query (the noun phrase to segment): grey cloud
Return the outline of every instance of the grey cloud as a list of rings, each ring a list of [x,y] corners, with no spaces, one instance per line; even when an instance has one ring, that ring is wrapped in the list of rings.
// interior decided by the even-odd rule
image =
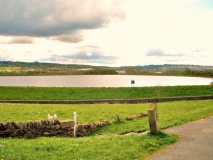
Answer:
[[[159,49],[154,49],[156,50],[151,50],[147,52],[146,56],[153,56],[166,57],[167,56],[176,57],[185,56],[182,54],[167,54],[162,51]]]
[[[81,32],[80,33],[79,32],[69,35],[61,35],[56,37],[52,37],[49,39],[53,40],[56,40],[68,43],[77,43],[84,40],[84,38]]]
[[[65,55],[60,57],[71,59],[75,59],[86,60],[99,60],[103,59],[108,60],[114,60],[119,58],[116,56],[106,56],[101,53],[102,52],[97,51],[93,51],[89,53],[85,52],[81,52],[71,55]]]
[[[77,31],[87,29],[92,29],[104,27],[108,26],[112,19],[125,19],[125,13],[121,7],[122,0],[86,0],[88,1],[82,0],[45,0],[41,1],[33,0],[1,0],[0,3],[0,35],[7,36],[20,36],[45,37],[57,37],[56,39],[68,42],[82,40],[82,37],[74,40],[72,38],[64,37],[63,35],[71,34]]]
[[[119,59],[119,57],[115,56],[107,56],[103,55],[100,51],[93,51],[89,53],[82,51],[83,52],[79,52],[75,54],[69,55],[53,55],[47,59],[45,60],[56,61],[61,61],[65,62],[72,61],[72,62],[83,61],[87,63],[112,63],[117,59]]]
[[[3,44],[30,44],[34,43],[34,38],[30,37],[20,36],[14,36],[16,37],[12,37],[9,41],[0,42]]]
[[[160,50],[152,50],[148,51],[149,52],[145,55],[148,56],[164,56],[166,54],[164,53]]]

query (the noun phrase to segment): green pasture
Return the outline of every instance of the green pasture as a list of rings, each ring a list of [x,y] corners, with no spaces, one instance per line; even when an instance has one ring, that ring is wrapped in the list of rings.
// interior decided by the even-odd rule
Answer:
[[[11,121],[21,121],[45,119],[47,118],[47,114],[57,114],[60,120],[73,118],[73,112],[77,112],[77,118],[80,123],[94,122],[104,119],[108,120],[111,124],[94,132],[88,137],[81,138],[49,137],[44,137],[36,139],[0,139],[0,159],[77,159],[81,160],[94,159],[125,159],[130,160],[135,159],[139,160],[144,159],[151,154],[166,147],[168,145],[178,140],[177,136],[164,134],[164,132],[160,132],[156,137],[149,134],[141,135],[135,134],[127,136],[123,133],[136,132],[140,132],[149,130],[148,121],[147,117],[136,119],[132,121],[126,121],[125,117],[145,112],[147,111],[149,104],[94,104],[90,105],[80,104],[53,104],[8,104],[0,103],[0,123]],[[213,116],[213,100],[203,100],[201,101],[184,101],[159,103],[157,104],[158,108],[159,120],[161,129],[179,125],[187,122],[196,120],[210,116]],[[120,122],[116,120],[116,114],[119,114],[123,121]]]
[[[73,118],[73,112],[77,112],[77,116],[78,122],[82,124],[84,123],[93,122],[101,120],[108,120],[111,124],[94,133],[97,134],[121,134],[125,132],[136,132],[145,131],[149,129],[147,117],[141,119],[137,119],[132,121],[125,121],[125,117],[147,112],[149,106],[148,102],[147,104],[16,104],[0,103],[0,123],[11,121],[15,121],[17,122],[31,120],[37,120],[46,119],[48,114],[56,114],[61,120]],[[195,101],[184,101],[172,102],[158,103],[158,112],[160,123],[161,128],[166,128],[178,125],[212,115],[213,115],[213,100],[200,100]],[[116,114],[120,114],[119,115],[123,120],[120,124],[116,119]]]
[[[213,95],[213,87],[209,85],[207,86],[167,86],[145,87],[129,87],[107,88],[103,87],[98,88],[92,87],[54,87],[10,87],[0,86],[0,100],[74,100],[109,99],[125,99],[148,98],[156,98],[169,97],[192,96],[196,96]]]

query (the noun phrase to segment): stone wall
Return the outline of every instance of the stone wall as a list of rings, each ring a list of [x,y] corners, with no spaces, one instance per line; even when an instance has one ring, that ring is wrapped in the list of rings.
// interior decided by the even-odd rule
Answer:
[[[14,122],[0,123],[0,137],[25,138],[34,138],[44,136],[59,136],[74,137],[74,121],[72,120],[62,120],[55,119],[51,120],[42,120],[23,122]],[[87,136],[92,130],[95,130],[108,124],[108,121],[104,120],[104,121],[97,122],[85,124],[81,124],[77,126],[77,131],[76,135],[79,137]]]

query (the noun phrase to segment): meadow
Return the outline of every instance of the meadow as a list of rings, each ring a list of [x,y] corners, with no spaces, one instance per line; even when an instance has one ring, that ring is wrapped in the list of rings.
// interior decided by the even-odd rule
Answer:
[[[46,104],[8,104],[0,103],[0,123],[8,121],[21,121],[46,119],[48,113],[58,115],[59,119],[72,119],[73,115],[73,112],[77,112],[77,118],[79,123],[85,123],[97,121],[104,119],[108,120],[111,124],[92,133],[89,137],[79,138],[53,137],[44,137],[36,139],[0,139],[0,159],[77,159],[81,160],[94,159],[125,159],[129,160],[136,159],[143,159],[157,151],[162,149],[178,140],[178,137],[174,135],[168,135],[162,132],[155,136],[148,134],[143,135],[137,134],[125,135],[125,133],[133,132],[138,133],[149,130],[148,121],[147,117],[136,119],[132,121],[126,121],[125,117],[145,112],[147,111],[149,104],[93,104],[89,105],[79,104],[56,104],[52,105]],[[186,101],[172,102],[158,103],[158,110],[160,126],[162,130],[169,127],[180,125],[187,122],[196,120],[213,115],[213,100],[201,100],[199,101]],[[122,121],[118,121],[116,118],[116,114],[120,115]]]

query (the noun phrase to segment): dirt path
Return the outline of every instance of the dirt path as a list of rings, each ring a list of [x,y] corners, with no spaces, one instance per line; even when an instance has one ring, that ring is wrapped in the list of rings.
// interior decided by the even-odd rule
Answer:
[[[169,128],[165,130],[164,131],[171,134],[176,134],[180,136],[180,140],[167,148],[166,149],[155,154],[149,157],[147,160],[213,160],[213,117],[209,117],[209,118],[198,120],[199,121],[190,122],[178,127]]]

